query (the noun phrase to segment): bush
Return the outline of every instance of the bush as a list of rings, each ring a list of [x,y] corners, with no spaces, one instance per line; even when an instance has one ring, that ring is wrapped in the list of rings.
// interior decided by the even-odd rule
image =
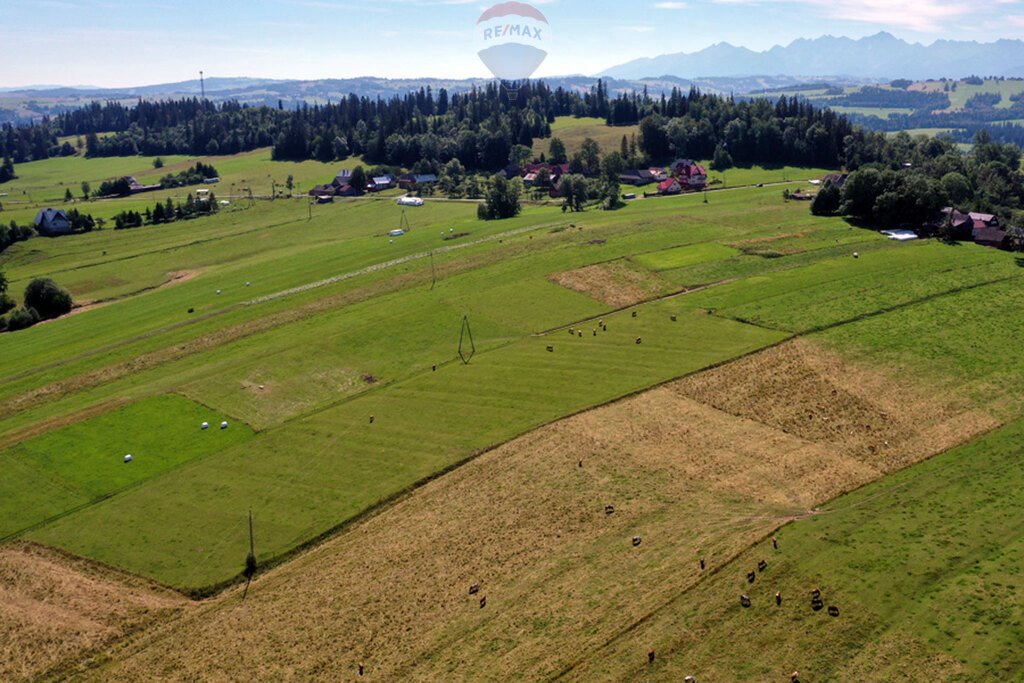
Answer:
[[[4,314],[16,307],[16,302],[8,295],[5,293],[0,293],[0,315]]]
[[[15,309],[7,318],[6,324],[8,331],[16,331],[30,327],[34,325],[40,321],[40,317],[35,309],[30,307]]]
[[[48,319],[63,315],[71,311],[73,303],[70,293],[48,278],[36,278],[30,282],[26,288],[24,297],[25,307],[37,314],[37,318]]]
[[[498,175],[494,179],[493,187],[486,193],[485,202],[478,207],[478,218],[486,220],[511,218],[518,215],[521,211],[519,187],[515,184],[510,182],[502,176]]]
[[[828,180],[815,197],[811,205],[811,213],[818,216],[830,216],[834,215],[838,212],[841,201],[841,194],[839,189],[832,182]]]

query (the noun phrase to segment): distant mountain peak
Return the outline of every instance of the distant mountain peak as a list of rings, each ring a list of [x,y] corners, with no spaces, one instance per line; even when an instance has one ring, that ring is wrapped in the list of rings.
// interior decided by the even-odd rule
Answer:
[[[768,74],[790,76],[813,76],[842,75],[857,78],[886,79],[896,77],[918,79],[947,77],[959,78],[974,74],[994,76],[1024,76],[1019,66],[1024,49],[1024,40],[1000,39],[990,43],[970,41],[939,40],[928,46],[903,40],[884,30],[859,39],[826,35],[815,38],[799,38],[784,47],[778,45],[760,52],[722,42],[693,53],[679,53],[639,59],[608,69],[600,75],[625,79],[637,79],[666,75],[685,78],[726,77],[746,77]]]

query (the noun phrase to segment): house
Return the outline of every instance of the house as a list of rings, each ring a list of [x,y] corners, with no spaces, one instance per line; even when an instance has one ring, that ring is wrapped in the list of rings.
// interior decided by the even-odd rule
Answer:
[[[682,193],[682,187],[677,179],[673,178],[669,178],[658,184],[658,193],[662,195],[676,195]]]
[[[648,173],[649,172],[654,182],[658,182],[661,183],[669,178],[669,174],[662,168],[653,167],[648,169]]]
[[[790,194],[789,198],[796,201],[812,201],[815,196],[801,190],[797,190],[797,191]]]
[[[341,169],[336,176],[331,185],[336,188],[350,184],[352,171],[348,169]]]
[[[827,174],[821,181],[821,185],[826,185],[831,182],[836,189],[841,189],[850,175],[846,173],[833,173],[831,174]]]
[[[389,174],[385,174],[385,175],[374,177],[369,185],[367,189],[373,192],[378,192],[396,187],[397,183],[395,177]]]
[[[975,228],[976,221],[971,214],[963,213],[952,207],[947,207],[942,210],[937,218],[926,224],[925,228],[932,232],[944,231],[949,226],[952,239],[963,241],[973,240],[973,232]],[[989,227],[983,219],[988,218],[995,219],[995,217],[982,214],[976,214],[979,227]]]
[[[999,227],[999,219],[995,215],[973,212],[969,212],[967,215],[972,222],[973,229]]]
[[[334,189],[334,195],[340,197],[352,197],[359,195],[358,189],[347,183],[344,183]]]
[[[673,175],[679,180],[680,184],[684,189],[697,190],[703,190],[707,183],[707,173],[703,166],[692,160],[686,159],[678,159],[670,167]]]
[[[34,220],[34,225],[39,234],[47,236],[52,236],[70,234],[72,230],[69,218],[64,210],[59,210],[51,208],[47,208],[39,211]]]

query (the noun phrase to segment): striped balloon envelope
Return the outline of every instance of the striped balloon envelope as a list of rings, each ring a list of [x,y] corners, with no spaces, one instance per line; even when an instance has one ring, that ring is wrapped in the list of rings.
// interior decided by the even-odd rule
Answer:
[[[549,38],[549,24],[544,14],[534,7],[522,2],[511,1],[497,4],[484,11],[477,23],[477,39],[481,48],[478,53],[479,57],[495,77],[504,81],[517,81],[530,78],[547,57],[548,53],[544,48]]]

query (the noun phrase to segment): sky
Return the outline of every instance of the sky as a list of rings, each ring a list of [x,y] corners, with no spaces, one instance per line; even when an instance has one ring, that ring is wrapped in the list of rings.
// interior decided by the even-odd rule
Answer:
[[[461,78],[489,76],[477,56],[475,24],[482,11],[498,0],[289,0],[2,0],[0,11],[0,87],[48,84],[124,87],[195,79],[201,69],[207,76],[309,79],[373,76],[396,78],[435,77]],[[677,52],[693,52],[722,41],[758,50],[828,34],[858,38],[884,30],[909,41],[928,44],[938,39],[967,39],[989,42],[1002,38],[1024,38],[1024,0],[532,0],[550,21],[549,55],[535,76],[596,74],[609,67],[637,58]]]

